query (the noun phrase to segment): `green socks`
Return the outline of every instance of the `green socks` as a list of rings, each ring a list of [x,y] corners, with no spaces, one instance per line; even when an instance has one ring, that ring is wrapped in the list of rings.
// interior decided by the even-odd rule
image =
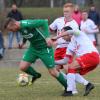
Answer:
[[[26,71],[23,72],[27,72],[25,73],[29,74],[37,78],[40,78],[41,76],[41,74],[35,71],[34,68],[33,69],[30,65],[26,70]]]
[[[66,89],[67,87],[67,81],[64,77],[62,73],[60,72],[58,77],[55,78],[58,80]]]
[[[28,74],[29,74],[37,78],[40,78],[41,76],[41,74],[35,71],[34,68],[33,69],[30,65],[25,72]],[[64,77],[62,73],[60,72],[58,77],[55,78],[61,83],[59,84],[62,84],[66,89],[67,85],[67,81]]]

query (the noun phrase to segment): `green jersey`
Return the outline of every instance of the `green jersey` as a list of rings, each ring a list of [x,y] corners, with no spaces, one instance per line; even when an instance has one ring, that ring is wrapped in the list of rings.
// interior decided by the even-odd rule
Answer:
[[[19,30],[23,37],[23,38],[27,39],[30,43],[30,45],[36,49],[40,49],[48,47],[47,46],[45,39],[49,37],[48,22],[47,20],[38,19],[40,20],[35,19],[37,20],[24,20],[20,21],[20,30]]]

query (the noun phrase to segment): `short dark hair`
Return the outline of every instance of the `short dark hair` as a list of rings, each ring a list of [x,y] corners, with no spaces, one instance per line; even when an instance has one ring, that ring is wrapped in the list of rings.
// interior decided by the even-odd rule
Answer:
[[[66,26],[62,29],[64,29],[64,31],[72,30],[73,29],[69,26]]]
[[[15,21],[15,19],[11,18],[7,18],[4,23],[4,28],[5,30],[10,23],[14,23]]]

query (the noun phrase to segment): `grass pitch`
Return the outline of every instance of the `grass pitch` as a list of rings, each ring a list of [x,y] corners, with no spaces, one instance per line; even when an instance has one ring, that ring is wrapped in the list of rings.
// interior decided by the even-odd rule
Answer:
[[[100,100],[100,77],[99,79],[100,71],[100,67],[98,67],[98,68],[87,75],[84,77],[89,80],[95,84],[95,89],[86,97],[83,96],[84,90],[84,86],[79,84],[77,86],[79,93],[76,95],[72,97],[62,97],[61,95],[63,91],[63,89],[61,85],[53,78],[51,77],[46,69],[43,65],[44,64],[38,63],[40,64],[36,63],[34,67],[40,72],[42,73],[42,77],[36,81],[33,85],[24,87],[19,87],[16,82],[16,75],[19,73],[21,73],[18,68],[17,66],[7,67],[3,66],[5,67],[0,67],[0,100]]]

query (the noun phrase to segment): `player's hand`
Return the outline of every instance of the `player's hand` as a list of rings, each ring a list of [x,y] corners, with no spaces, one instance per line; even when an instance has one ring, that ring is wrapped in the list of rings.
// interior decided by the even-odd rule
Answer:
[[[19,47],[19,49],[21,49],[25,46],[24,45],[22,42]]]
[[[53,42],[51,38],[46,38],[46,42],[48,46],[52,46]]]

